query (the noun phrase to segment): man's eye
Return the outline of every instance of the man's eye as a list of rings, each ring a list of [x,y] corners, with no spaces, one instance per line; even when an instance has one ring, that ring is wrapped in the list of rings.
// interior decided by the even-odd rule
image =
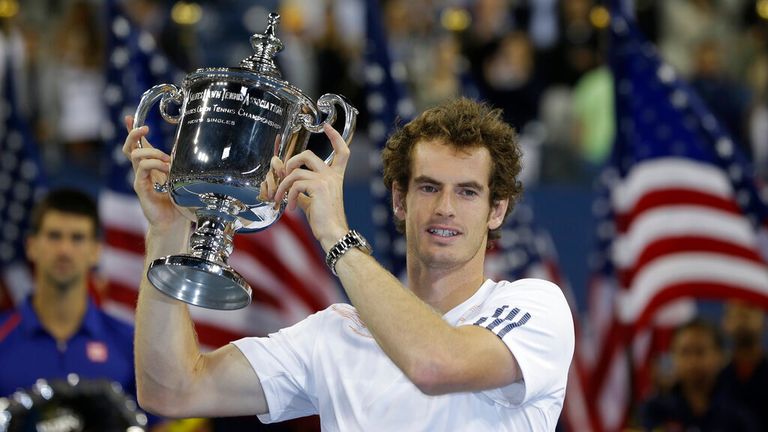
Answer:
[[[437,188],[431,185],[425,185],[421,187],[422,191],[431,193],[437,191]]]
[[[478,192],[474,190],[470,189],[465,189],[460,192],[460,193],[465,196],[477,196],[478,194]]]

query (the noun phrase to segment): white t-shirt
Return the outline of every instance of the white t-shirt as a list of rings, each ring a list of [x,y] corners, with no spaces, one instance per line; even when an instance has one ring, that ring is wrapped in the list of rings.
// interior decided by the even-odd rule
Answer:
[[[352,306],[344,304],[336,304],[266,338],[246,338],[233,342],[245,355],[258,375],[266,396],[270,413],[258,416],[262,422],[268,423],[315,414],[320,414],[322,430],[328,431],[554,431],[563,404],[568,372],[574,349],[574,326],[569,306],[559,286],[537,279],[524,279],[513,282],[487,280],[474,295],[445,314],[443,318],[452,325],[480,325],[492,331],[501,338],[515,356],[523,375],[523,380],[501,388],[478,392],[467,392],[433,396],[424,395],[382,351]]]

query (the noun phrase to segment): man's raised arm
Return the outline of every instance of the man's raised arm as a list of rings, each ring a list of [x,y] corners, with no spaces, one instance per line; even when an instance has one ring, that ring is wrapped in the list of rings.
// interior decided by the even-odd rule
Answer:
[[[246,359],[236,347],[228,345],[210,353],[201,353],[187,305],[156,290],[146,278],[146,265],[157,258],[185,250],[190,232],[190,224],[174,206],[168,195],[155,192],[152,186],[156,177],[168,176],[170,156],[154,148],[144,139],[149,130],[146,126],[130,130],[133,119],[128,117],[125,124],[130,129],[122,151],[131,159],[135,175],[134,188],[140,200],[143,212],[150,225],[146,240],[146,262],[140,287],[136,315],[135,360],[138,398],[141,406],[148,411],[168,417],[215,416],[241,415],[266,413],[268,408],[259,379]],[[142,148],[137,147],[138,140],[143,140]]]

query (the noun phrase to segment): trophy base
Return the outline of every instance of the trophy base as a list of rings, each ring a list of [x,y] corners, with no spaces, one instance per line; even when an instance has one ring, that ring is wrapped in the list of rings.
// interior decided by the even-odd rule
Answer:
[[[248,306],[251,301],[251,288],[244,278],[228,266],[216,263],[209,260],[189,255],[172,255],[152,261],[147,274],[149,280],[158,290],[169,296],[190,304],[204,308],[220,310],[234,310]]]

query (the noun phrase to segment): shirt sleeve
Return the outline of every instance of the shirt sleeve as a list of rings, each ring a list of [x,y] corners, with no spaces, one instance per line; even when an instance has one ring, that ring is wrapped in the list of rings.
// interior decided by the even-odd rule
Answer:
[[[265,337],[248,337],[232,342],[245,356],[257,374],[264,391],[269,412],[258,416],[263,423],[272,423],[310,415],[317,414],[317,402],[314,389],[314,381],[311,371],[314,348],[321,332],[324,310],[308,317],[296,324]]]
[[[522,373],[522,380],[504,387],[482,392],[494,401],[504,406],[517,406],[544,397],[564,393],[569,369],[574,350],[575,339],[573,321],[570,309],[560,288],[554,284],[540,279],[522,279],[512,283],[503,282],[494,291],[484,305],[477,318],[466,323],[483,327],[497,335],[506,345],[514,356]]]

